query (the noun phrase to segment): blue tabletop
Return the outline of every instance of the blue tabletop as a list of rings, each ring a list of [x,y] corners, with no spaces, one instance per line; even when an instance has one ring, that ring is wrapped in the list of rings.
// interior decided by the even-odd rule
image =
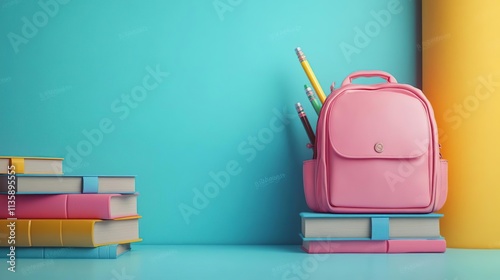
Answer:
[[[500,279],[500,250],[449,249],[443,254],[346,254],[314,255],[306,254],[297,246],[218,246],[180,245],[170,246],[134,245],[131,251],[113,260],[37,259],[16,259],[16,273],[7,271],[8,264],[3,263],[0,273],[0,279],[69,279],[76,280],[103,279],[107,280],[194,279],[257,279],[261,280],[268,279],[369,279],[462,280],[466,279],[483,280],[487,279],[496,280]]]

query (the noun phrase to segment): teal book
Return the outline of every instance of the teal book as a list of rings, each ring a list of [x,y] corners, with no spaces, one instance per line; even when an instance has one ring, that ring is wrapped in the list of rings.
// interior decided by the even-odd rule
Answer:
[[[115,244],[102,246],[93,248],[85,247],[17,247],[12,252],[9,247],[0,247],[0,252],[1,258],[10,258],[10,257],[14,251],[16,259],[25,259],[29,258],[38,259],[114,259],[131,250],[130,242],[123,244]]]
[[[125,176],[103,175],[93,176],[87,175],[83,176],[79,175],[50,175],[16,174],[15,176],[11,175],[0,175],[0,193],[7,193],[15,187],[17,194],[59,194],[82,193],[107,193],[128,194],[135,193],[135,176]]]
[[[304,241],[351,240],[380,240],[413,239],[442,239],[440,232],[440,220],[444,215],[433,213],[425,214],[340,214],[320,213],[304,212],[300,213],[302,226],[301,231],[301,236]]]

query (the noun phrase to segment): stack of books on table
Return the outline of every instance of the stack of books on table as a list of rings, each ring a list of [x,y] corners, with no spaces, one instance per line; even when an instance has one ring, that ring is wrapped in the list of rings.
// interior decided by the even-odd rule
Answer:
[[[439,219],[444,215],[435,213],[425,214],[337,214],[304,212],[300,213],[302,225],[301,237],[302,237],[302,249],[308,253],[441,253],[446,251],[446,241],[440,234]]]
[[[142,241],[139,235],[139,216],[137,212],[137,194],[135,190],[135,176],[78,176],[62,174],[62,158],[38,158],[0,157],[0,255],[4,258],[15,253],[15,258],[95,258],[99,259],[116,258],[131,249],[131,243]]]

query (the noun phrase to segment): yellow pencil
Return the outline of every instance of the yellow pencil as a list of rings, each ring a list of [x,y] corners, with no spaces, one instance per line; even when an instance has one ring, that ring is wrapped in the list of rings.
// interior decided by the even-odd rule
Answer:
[[[300,47],[297,47],[295,50],[299,60],[308,78],[318,97],[322,104],[325,102],[326,97],[320,85],[305,56]]]

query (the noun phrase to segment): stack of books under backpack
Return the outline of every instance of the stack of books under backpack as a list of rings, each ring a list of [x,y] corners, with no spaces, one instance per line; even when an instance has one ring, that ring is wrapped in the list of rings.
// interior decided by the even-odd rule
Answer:
[[[303,250],[309,253],[441,253],[446,251],[446,241],[440,234],[439,219],[444,215],[435,213],[425,214],[339,214],[305,212],[300,213],[302,225],[301,233]]]
[[[137,205],[137,196],[134,176],[85,176],[63,175],[62,168],[62,158],[11,157],[0,157],[0,255],[8,258],[14,254],[16,258],[84,258],[107,259],[116,258],[131,249],[131,243],[142,241],[139,235],[139,229]]]

